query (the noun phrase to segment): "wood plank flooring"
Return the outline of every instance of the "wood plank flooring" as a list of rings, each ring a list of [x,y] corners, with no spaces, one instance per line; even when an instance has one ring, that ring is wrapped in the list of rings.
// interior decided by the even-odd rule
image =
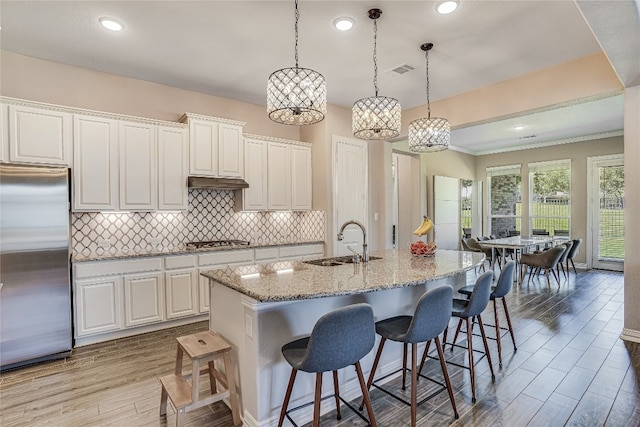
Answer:
[[[471,390],[468,370],[448,365],[460,418],[455,420],[445,391],[418,408],[418,426],[640,426],[640,397],[638,383],[640,368],[640,345],[619,340],[623,324],[623,276],[619,273],[593,271],[574,274],[549,290],[543,276],[522,287],[515,287],[507,298],[515,329],[518,350],[514,352],[510,337],[503,337],[503,368],[498,367],[495,341],[490,341],[496,376],[495,382],[491,381],[486,357],[476,364],[477,404],[471,404]],[[173,371],[175,360],[175,337],[207,329],[207,322],[193,324],[75,349],[69,359],[44,363],[0,374],[0,426],[175,426],[175,412],[170,408],[167,418],[159,416],[160,388],[158,377]],[[371,395],[379,426],[407,426],[410,422],[410,408],[374,388]],[[219,403],[186,414],[187,426],[232,426],[230,411]],[[322,426],[349,426],[364,425],[362,420],[343,407],[341,420],[337,422],[333,411],[322,418]],[[448,347],[445,351],[446,358],[465,364],[465,350],[458,348],[450,351]],[[429,360],[423,372],[441,379],[440,367],[436,360]],[[422,379],[420,394],[425,395],[435,387]],[[483,317],[488,324],[493,317],[491,303]],[[387,384],[399,392],[400,381],[395,379]],[[473,348],[482,349],[481,341],[476,337]],[[487,328],[489,336],[495,332],[492,328]],[[475,280],[471,272],[468,281]]]

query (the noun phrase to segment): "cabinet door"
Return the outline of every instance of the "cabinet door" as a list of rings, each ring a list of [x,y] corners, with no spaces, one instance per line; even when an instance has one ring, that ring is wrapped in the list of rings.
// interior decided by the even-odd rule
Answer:
[[[9,123],[8,106],[1,103],[0,108],[0,114],[1,118],[0,127],[0,162],[9,162]]]
[[[249,183],[249,188],[243,190],[243,210],[267,210],[268,206],[268,187],[267,164],[267,150],[268,142],[260,140],[248,139],[245,142],[245,180]]]
[[[190,161],[190,174],[205,176],[216,176],[218,172],[217,170],[218,166],[217,158],[218,154],[218,123],[206,121],[205,120],[189,119]]]
[[[158,208],[168,210],[188,210],[187,176],[188,174],[188,158],[187,135],[186,129],[160,126],[158,129],[158,158],[159,162],[158,173]]]
[[[290,145],[281,143],[270,142],[268,146],[268,208],[271,210],[291,210],[291,178],[290,155]]]
[[[198,314],[197,299],[197,292],[198,292],[195,269],[189,269],[187,270],[178,270],[165,272],[165,292],[167,315],[167,319],[171,319]]]
[[[164,319],[163,302],[163,283],[161,273],[149,273],[124,276],[124,289],[125,327],[132,327],[150,323],[159,322]]]
[[[210,306],[210,284],[209,279],[199,274],[198,276],[199,290],[199,313],[203,314],[209,312]],[[201,268],[199,272],[205,271],[212,270],[216,268]]]
[[[312,206],[312,182],[311,159],[311,147],[301,146],[291,146],[291,169],[292,173],[291,184],[292,191],[291,196],[291,210],[311,210]]]
[[[119,208],[123,210],[148,211],[157,209],[157,173],[156,169],[157,161],[156,129],[154,125],[143,124],[128,122],[119,122],[119,145],[120,199]]]
[[[74,197],[73,204],[75,211],[95,211],[118,210],[118,169],[117,146],[117,123],[113,120],[96,117],[75,115],[73,120],[74,126],[74,135],[73,190]]]
[[[113,276],[111,277],[95,278],[83,280],[76,280],[74,294],[75,302],[75,336],[84,336],[104,332],[117,330],[122,327],[121,314],[121,292],[122,286],[120,277]]]
[[[218,176],[225,177],[237,177],[241,178],[243,175],[243,163],[244,151],[242,135],[242,127],[228,124],[219,124],[219,131],[218,160]]]
[[[10,147],[9,151],[10,161],[19,162],[53,164],[71,166],[72,128],[72,114],[37,108],[9,105],[9,129]]]

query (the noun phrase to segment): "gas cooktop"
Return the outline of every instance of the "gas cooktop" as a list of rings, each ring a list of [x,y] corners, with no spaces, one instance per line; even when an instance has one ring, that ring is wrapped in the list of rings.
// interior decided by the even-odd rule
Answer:
[[[238,240],[215,240],[213,241],[203,241],[187,242],[185,246],[189,249],[215,248],[220,247],[246,246],[250,245],[250,241]]]

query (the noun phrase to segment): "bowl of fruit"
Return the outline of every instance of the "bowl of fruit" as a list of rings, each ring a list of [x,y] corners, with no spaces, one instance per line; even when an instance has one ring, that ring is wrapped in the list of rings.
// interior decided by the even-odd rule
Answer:
[[[434,256],[436,251],[436,244],[432,242],[430,243],[426,243],[422,241],[418,241],[410,244],[410,250],[411,254],[415,256],[428,257]]]

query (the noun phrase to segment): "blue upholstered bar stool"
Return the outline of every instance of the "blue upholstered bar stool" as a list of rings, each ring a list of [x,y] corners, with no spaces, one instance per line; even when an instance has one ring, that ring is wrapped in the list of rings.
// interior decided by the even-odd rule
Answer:
[[[497,282],[496,286],[491,288],[490,299],[493,303],[494,318],[496,333],[496,338],[499,360],[499,366],[502,367],[501,342],[502,329],[499,324],[499,318],[497,312],[497,305],[496,300],[501,298],[508,326],[508,330],[512,339],[514,350],[517,350],[515,339],[514,330],[511,321],[507,303],[504,297],[509,293],[513,285],[516,266],[516,261],[511,259],[503,268]],[[458,292],[469,297],[473,291],[473,284],[459,289]],[[455,343],[457,340],[457,332],[454,338]]]
[[[367,385],[369,389],[372,385],[402,402],[411,406],[411,427],[416,426],[416,407],[447,388],[456,420],[458,415],[440,340],[438,335],[446,328],[451,317],[453,289],[449,286],[442,286],[427,292],[420,298],[413,316],[398,316],[377,322],[375,328],[381,339],[370,375]],[[406,401],[374,383],[374,377],[384,345],[387,340],[403,343],[403,376],[402,389],[406,389],[407,346],[411,344],[412,361],[411,366],[411,402]],[[417,344],[427,342],[427,352],[431,341],[435,341],[445,384],[439,382],[420,374],[417,368]],[[418,375],[442,386],[439,390],[417,403],[417,383]],[[398,370],[379,379],[381,380],[398,372]]]
[[[297,426],[288,413],[310,405],[310,403],[288,410],[288,406],[297,372],[302,371],[316,374],[313,427],[319,427],[320,408],[321,400],[328,398],[335,397],[337,414],[337,419],[341,419],[340,406],[340,400],[373,427],[377,427],[368,391],[366,387],[360,364],[360,360],[371,351],[375,342],[375,333],[373,311],[370,305],[361,303],[337,309],[321,317],[316,323],[310,336],[285,344],[282,348],[282,354],[292,367],[292,371],[279,418],[278,427],[282,427],[285,416],[295,426]],[[355,408],[340,396],[338,381],[337,370],[354,364],[369,417],[369,421]],[[334,395],[321,397],[322,383],[322,373],[333,371],[334,387]]]
[[[495,378],[484,327],[481,316],[481,314],[486,308],[489,301],[493,276],[493,272],[489,271],[478,277],[468,300],[457,299],[453,299],[452,316],[460,319],[458,324],[457,331],[459,331],[464,320],[466,324],[467,345],[469,364],[468,368],[470,372],[472,392],[472,402],[476,403],[475,390],[475,385],[474,362],[472,342],[472,327],[476,318],[480,329],[486,355],[490,368],[492,380],[496,379]],[[447,328],[444,332],[443,346],[446,346]],[[467,367],[451,362],[449,363],[466,368]],[[451,343],[452,346],[458,346],[454,343]],[[423,361],[426,356],[426,351],[423,357]]]

